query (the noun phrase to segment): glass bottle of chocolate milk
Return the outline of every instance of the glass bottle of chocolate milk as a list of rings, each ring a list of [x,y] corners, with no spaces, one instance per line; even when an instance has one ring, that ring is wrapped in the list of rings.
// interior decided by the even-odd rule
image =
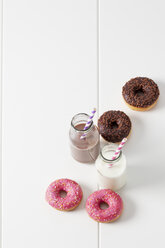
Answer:
[[[100,148],[100,142],[99,133],[97,127],[93,124],[93,120],[91,123],[89,127],[85,131],[83,130],[90,116],[84,113],[81,113],[76,115],[72,118],[70,131],[69,132],[70,143],[71,153],[74,159],[80,162],[85,163],[90,163],[94,162],[97,158],[99,154]],[[79,138],[84,134],[84,138],[83,139]]]

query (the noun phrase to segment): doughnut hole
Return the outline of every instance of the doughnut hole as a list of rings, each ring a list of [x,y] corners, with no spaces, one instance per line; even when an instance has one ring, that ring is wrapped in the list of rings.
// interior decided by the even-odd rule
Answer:
[[[118,127],[118,123],[115,121],[110,122],[110,125],[109,125],[111,129],[117,129]]]
[[[104,210],[105,209],[109,208],[109,206],[106,202],[102,201],[101,201],[99,205],[100,209]]]
[[[67,196],[67,192],[64,190],[60,190],[59,193],[61,198],[65,198]]]
[[[143,94],[145,93],[144,90],[142,86],[139,87],[134,89],[134,95],[139,96],[145,95]]]

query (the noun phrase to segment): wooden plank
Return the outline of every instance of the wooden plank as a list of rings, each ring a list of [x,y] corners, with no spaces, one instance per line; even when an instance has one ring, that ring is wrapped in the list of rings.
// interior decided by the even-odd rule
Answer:
[[[100,224],[100,247],[107,248],[111,246],[117,248],[123,246],[129,248],[164,246],[164,224],[165,214],[164,210],[165,206],[165,182],[164,178],[165,172],[163,151],[165,135],[164,130],[165,122],[164,113],[165,99],[164,101],[165,85],[165,72],[164,68],[165,52],[164,46],[165,42],[165,38],[164,27],[165,23],[164,8],[164,2],[160,0],[156,1],[133,1],[129,0],[123,1],[119,0],[115,1],[102,0],[100,3],[100,96],[100,114],[107,110],[122,110],[130,116],[132,123],[132,133],[127,144],[124,149],[127,158],[128,166],[128,176],[127,185],[119,192],[124,200],[124,210],[123,214],[119,220],[108,225],[104,224]],[[160,88],[160,98],[158,103],[153,110],[144,113],[132,111],[126,107],[122,99],[121,93],[122,87],[129,79],[137,76],[147,76],[157,82]]]
[[[85,210],[86,197],[96,189],[96,183],[93,175],[95,166],[76,163],[71,157],[69,149],[68,133],[72,116],[79,112],[90,112],[93,107],[97,105],[96,72],[96,1],[81,1],[74,0],[70,1],[40,0],[4,0],[4,39],[3,88],[3,244],[3,248],[15,247],[19,248],[40,247],[97,247],[98,238],[97,233],[99,225],[89,218]],[[45,201],[45,191],[50,182],[63,176],[77,181],[82,186],[84,194],[83,202],[74,212],[62,212],[52,209]]]

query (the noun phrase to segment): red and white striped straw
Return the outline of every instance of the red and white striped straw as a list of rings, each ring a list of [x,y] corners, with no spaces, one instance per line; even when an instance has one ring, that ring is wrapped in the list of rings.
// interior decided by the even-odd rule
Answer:
[[[96,108],[95,107],[92,111],[90,116],[83,130],[84,130],[84,131],[88,129],[96,112]],[[82,139],[87,135],[84,133],[85,134],[81,134],[83,135],[79,138]]]
[[[116,159],[118,154],[119,154],[125,144],[127,140],[127,138],[123,138],[123,139],[118,147],[115,152],[113,158],[112,156],[112,160]]]

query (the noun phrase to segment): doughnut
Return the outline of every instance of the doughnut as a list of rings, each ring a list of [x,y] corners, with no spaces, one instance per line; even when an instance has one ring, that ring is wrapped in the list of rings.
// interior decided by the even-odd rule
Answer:
[[[103,138],[104,139],[109,142],[116,143],[120,142],[124,138],[128,137],[129,134],[131,130],[131,123],[130,119],[124,112],[120,111],[115,111],[111,110],[106,112],[102,115],[101,116],[98,121],[98,129],[100,134]]]
[[[91,194],[88,198],[86,202],[86,209],[90,217],[96,221],[99,222],[105,223],[112,222],[118,219],[122,213],[123,207],[123,202],[120,196],[115,192],[109,189],[101,189],[103,190],[99,190]],[[106,209],[101,209],[99,204],[104,203],[108,204],[109,207]]]
[[[123,86],[122,91],[122,95],[127,105],[132,109],[136,111],[146,111],[152,108],[156,103],[158,99],[160,92],[159,94],[159,89],[156,83],[152,80],[148,78],[144,77],[137,77],[130,80]]]
[[[47,189],[46,194],[46,201],[54,208],[58,210],[64,211],[68,211],[72,210],[77,207],[80,203],[82,199],[83,193],[81,187],[75,181],[68,179],[58,179],[50,184]],[[66,192],[67,196],[64,198],[59,194],[63,191]]]

